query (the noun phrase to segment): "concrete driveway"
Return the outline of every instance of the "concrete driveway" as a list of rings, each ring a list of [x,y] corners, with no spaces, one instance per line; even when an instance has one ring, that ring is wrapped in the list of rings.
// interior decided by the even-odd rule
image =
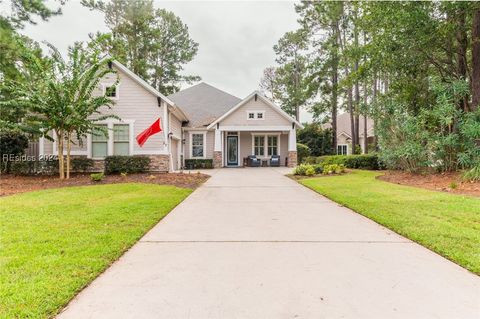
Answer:
[[[480,318],[480,278],[434,253],[323,197],[283,176],[285,168],[245,168],[241,169],[225,169],[210,171],[212,178],[189,197],[157,225],[117,262],[74,299],[59,318],[216,318],[221,319],[248,318],[258,319],[281,318]]]

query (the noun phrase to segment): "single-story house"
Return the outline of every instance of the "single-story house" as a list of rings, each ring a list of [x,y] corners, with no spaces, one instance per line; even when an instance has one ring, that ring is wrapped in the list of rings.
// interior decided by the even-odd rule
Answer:
[[[243,100],[205,83],[198,84],[166,97],[116,60],[111,65],[117,72],[119,81],[114,90],[112,87],[117,79],[115,75],[106,76],[100,83],[99,92],[107,92],[116,104],[110,109],[102,109],[100,113],[115,115],[119,119],[107,119],[97,123],[108,129],[108,135],[98,134],[88,134],[82,143],[75,143],[72,148],[71,156],[84,156],[96,160],[97,167],[101,166],[105,157],[112,155],[147,156],[151,158],[151,170],[162,171],[174,171],[184,167],[185,159],[212,159],[214,167],[244,167],[244,158],[252,154],[265,161],[273,155],[280,155],[281,165],[296,166],[297,162],[296,141],[296,130],[303,127],[301,124],[256,90]],[[160,117],[162,132],[152,135],[141,147],[134,138],[155,122]],[[56,143],[42,137],[39,142],[39,155],[56,154]],[[55,132],[50,132],[51,136],[55,139]]]
[[[337,115],[337,154],[342,155],[352,155],[352,137],[350,117],[350,113],[345,113]],[[374,126],[374,122],[371,118],[367,118],[367,141],[368,145],[375,144]],[[364,144],[364,121],[363,117],[360,117],[359,130],[359,143],[363,154],[365,153]],[[332,128],[331,123],[326,123],[322,125],[322,128]]]

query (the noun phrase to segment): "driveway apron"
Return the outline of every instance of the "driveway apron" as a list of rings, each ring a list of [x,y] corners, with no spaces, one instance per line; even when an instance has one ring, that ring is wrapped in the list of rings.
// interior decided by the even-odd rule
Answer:
[[[281,318],[480,318],[480,278],[429,250],[322,196],[298,184],[284,175],[287,171],[283,168],[240,168],[212,170],[210,179],[170,213],[123,256],[72,301],[58,318],[216,318],[221,319],[250,318],[254,319]]]

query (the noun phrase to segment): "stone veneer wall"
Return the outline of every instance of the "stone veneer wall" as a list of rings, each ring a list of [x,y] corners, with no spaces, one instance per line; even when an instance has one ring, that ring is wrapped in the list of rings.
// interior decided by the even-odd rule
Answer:
[[[289,151],[288,154],[288,167],[296,167],[297,165],[297,152],[295,151]]]
[[[214,151],[213,156],[213,164],[214,168],[218,168],[222,167],[222,152],[220,151]]]
[[[151,161],[150,166],[150,171],[155,172],[167,172],[169,171],[170,163],[170,156],[168,155],[136,155],[139,156],[145,156],[149,157]],[[104,162],[104,160],[94,160],[94,165],[92,169],[91,168],[91,172],[103,172],[105,167]],[[75,155],[76,156],[71,156],[72,159],[77,158],[85,157],[87,156],[83,156]]]

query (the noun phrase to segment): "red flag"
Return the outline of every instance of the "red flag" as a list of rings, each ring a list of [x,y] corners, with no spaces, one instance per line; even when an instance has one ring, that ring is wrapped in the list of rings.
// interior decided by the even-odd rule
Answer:
[[[141,147],[146,142],[149,137],[153,135],[162,131],[160,124],[160,118],[158,118],[151,126],[142,132],[136,137],[137,142]]]

